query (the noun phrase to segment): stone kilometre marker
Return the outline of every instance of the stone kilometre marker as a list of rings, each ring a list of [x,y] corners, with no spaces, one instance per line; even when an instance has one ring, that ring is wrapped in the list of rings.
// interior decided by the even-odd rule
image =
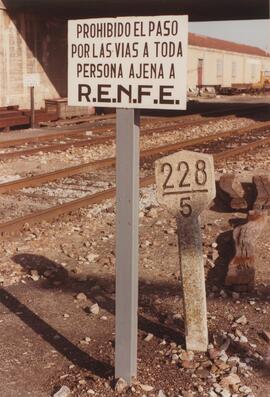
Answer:
[[[214,173],[213,156],[189,151],[181,151],[179,152],[162,158],[156,161],[155,168],[158,202],[169,210],[177,219],[179,245],[181,272],[184,302],[185,320],[186,346],[187,350],[201,351],[206,351],[208,343],[207,315],[205,286],[204,265],[202,253],[202,246],[199,215],[203,210],[207,208],[215,196],[215,178]]]

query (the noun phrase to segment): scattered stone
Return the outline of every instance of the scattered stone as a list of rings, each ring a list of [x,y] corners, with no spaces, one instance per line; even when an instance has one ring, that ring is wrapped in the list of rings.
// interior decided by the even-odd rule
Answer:
[[[239,358],[235,356],[231,356],[230,358],[229,356],[227,363],[232,366],[234,366],[238,364],[239,364],[240,360]]]
[[[95,315],[99,314],[99,305],[97,303],[93,304],[90,308],[90,312]]]
[[[221,397],[231,397],[231,393],[227,390],[225,389],[221,391],[220,394]]]
[[[89,253],[91,254],[88,254],[86,258],[88,262],[92,262],[96,260],[98,257],[99,259],[99,255],[93,253]]]
[[[158,397],[166,397],[166,396],[162,390],[159,390]]]
[[[158,216],[158,209],[154,207],[153,207],[148,211],[147,216],[151,218],[157,218]]]
[[[196,375],[200,378],[202,379],[206,379],[210,376],[210,372],[208,370],[204,369],[199,369],[196,371]]]
[[[83,292],[81,292],[77,294],[76,299],[78,301],[82,301],[80,302],[87,301],[88,298],[87,297]]]
[[[217,383],[216,383],[213,385],[215,389],[215,392],[220,393],[222,390],[221,386]]]
[[[263,330],[262,333],[263,338],[269,343],[270,341],[270,332],[265,330]]]
[[[60,390],[59,390],[52,396],[55,397],[71,397],[71,391],[68,387],[64,385],[64,386],[61,387]]]
[[[100,319],[104,321],[108,320],[107,316],[101,316]]]
[[[192,392],[188,391],[183,391],[183,397],[194,397]]]
[[[210,392],[208,394],[209,397],[218,397],[218,395],[214,392],[216,391],[210,390]]]
[[[40,278],[39,274],[37,270],[33,270],[33,268],[30,273],[30,276],[33,281],[38,281]]]
[[[243,315],[235,319],[235,322],[238,324],[242,325],[246,325],[247,323],[247,319],[245,315]]]
[[[236,300],[240,298],[240,294],[236,292],[232,292],[232,298]]]
[[[115,386],[115,391],[119,394],[121,394],[128,386],[127,382],[124,379],[120,378],[119,378],[116,383]]]
[[[211,360],[213,360],[217,359],[220,355],[221,351],[220,353],[220,350],[214,348],[210,348],[209,350],[208,348],[208,353]]]
[[[227,293],[223,290],[220,291],[220,296],[224,298],[227,298],[228,297]]]
[[[222,387],[222,388],[230,390],[230,386],[233,386],[240,383],[241,381],[238,375],[231,373],[231,374],[225,377],[221,380],[220,384]]]
[[[248,343],[248,338],[246,336],[242,335],[241,334],[239,341],[242,343]]]
[[[180,321],[181,319],[182,321],[182,315],[177,313],[178,314],[174,314],[173,316],[173,320],[176,322]]]
[[[146,385],[140,384],[141,389],[144,391],[149,392],[153,390],[155,388],[149,385]]]
[[[240,388],[239,386],[239,391],[245,395],[248,395],[249,393],[253,393],[252,392],[251,388],[250,388],[246,386],[241,386]]]
[[[199,365],[200,364],[196,364],[192,361],[188,360],[184,360],[180,362],[182,363],[181,364],[183,368],[188,369],[192,369],[197,368],[195,367]]]
[[[87,392],[87,394],[91,395],[95,395],[95,394],[94,390],[90,389],[88,389]]]
[[[152,340],[153,336],[154,335],[150,333],[143,339],[147,342],[150,342]]]
[[[193,351],[182,351],[180,355],[180,359],[184,361],[192,361],[194,359],[194,355]]]
[[[225,363],[227,363],[228,359],[228,355],[223,351],[222,351],[219,357],[219,359]]]

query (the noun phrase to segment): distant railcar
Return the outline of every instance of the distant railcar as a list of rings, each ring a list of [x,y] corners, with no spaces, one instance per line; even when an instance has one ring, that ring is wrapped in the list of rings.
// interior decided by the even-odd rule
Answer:
[[[188,91],[196,95],[203,91],[209,95],[213,95],[213,92],[224,94],[232,94],[245,92],[256,93],[270,90],[270,54],[259,48],[240,44],[190,33],[189,38],[188,67]]]

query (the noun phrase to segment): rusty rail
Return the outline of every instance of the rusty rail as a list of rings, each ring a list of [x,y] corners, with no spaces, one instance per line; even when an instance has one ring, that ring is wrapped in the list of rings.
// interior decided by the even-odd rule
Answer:
[[[76,166],[66,168],[26,178],[24,178],[10,182],[0,184],[0,193],[8,192],[28,187],[35,187],[64,177],[68,177],[90,171],[97,170],[115,165],[115,158],[113,157],[94,161]],[[265,128],[270,127],[270,123],[267,123],[267,125],[254,128],[247,127],[240,130],[233,130],[227,131],[217,134],[212,134],[205,137],[201,137],[195,138],[181,142],[166,145],[148,149],[141,152],[140,157],[142,159],[164,153],[170,153],[182,149],[191,147],[197,145],[213,142],[222,138],[230,137],[235,135],[237,137],[254,132],[259,132]],[[236,148],[235,151],[240,149]]]
[[[55,206],[47,209],[23,216],[19,218],[0,224],[0,235],[4,235],[6,233],[18,231],[26,224],[30,225],[38,223],[42,221],[48,221],[56,218],[61,215],[70,213],[71,212],[87,206],[100,203],[115,196],[115,187],[98,193],[75,200],[69,202],[64,204]],[[234,156],[243,154],[256,148],[270,144],[270,138],[265,138],[240,147],[228,150],[213,155],[215,162],[221,161]],[[155,179],[153,175],[141,179],[140,184],[141,187],[147,186],[154,183]]]
[[[59,151],[63,151],[72,147],[79,147],[90,146],[107,143],[115,140],[115,135],[104,136],[86,139],[85,140],[73,141],[62,144],[57,144],[30,149],[4,153],[0,154],[0,160],[5,160],[23,156],[30,156],[41,152],[45,153]],[[148,135],[152,135],[156,133],[164,133],[176,129],[185,128],[189,126],[202,125],[212,121],[217,121],[220,119],[224,119],[224,117],[210,117],[206,119],[191,120],[187,121],[183,121],[183,117],[191,117],[190,115],[181,117],[179,122],[179,117],[169,119],[169,121],[173,121],[174,123],[167,126],[157,127],[141,131],[141,136]],[[63,131],[48,135],[48,136],[33,137],[32,143],[36,143],[44,141],[48,141],[48,138],[51,139],[61,138],[71,136],[78,136],[79,133],[85,132],[86,126],[83,126],[75,131]],[[0,148],[8,147],[25,143],[30,143],[28,138],[20,138],[17,140],[11,140],[3,142],[0,142]],[[95,127],[94,132],[105,132],[115,127],[111,125],[109,126],[105,126]],[[263,105],[252,110],[256,111],[261,108],[263,108],[267,105]],[[230,119],[235,117],[235,115],[231,115],[225,119]],[[267,125],[267,122],[257,122],[262,125]],[[251,113],[251,109],[250,111],[247,113]]]

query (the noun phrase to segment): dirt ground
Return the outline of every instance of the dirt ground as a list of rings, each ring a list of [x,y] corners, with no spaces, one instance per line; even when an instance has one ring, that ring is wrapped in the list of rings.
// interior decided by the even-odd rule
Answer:
[[[114,201],[110,200],[98,206],[81,210],[52,222],[30,227],[26,225],[24,231],[2,238],[0,242],[0,339],[1,343],[0,360],[1,397],[51,397],[63,386],[67,386],[74,397],[94,396],[99,397],[129,396],[150,397],[270,397],[270,345],[261,334],[265,331],[270,332],[270,268],[269,264],[270,246],[269,238],[270,222],[256,243],[256,289],[248,293],[237,293],[223,286],[229,258],[233,250],[231,239],[232,225],[239,219],[245,219],[246,214],[233,211],[216,205],[203,213],[201,219],[207,295],[209,337],[210,343],[208,353],[188,353],[185,349],[183,303],[181,289],[179,258],[175,220],[156,204],[154,186],[141,191],[140,232],[140,283],[139,306],[138,361],[138,375],[134,385],[120,393],[115,390],[114,374],[115,306],[115,220]],[[268,174],[269,166],[269,148],[265,147],[242,158],[229,161],[217,167],[217,177],[226,172],[238,172],[241,176],[245,170],[253,174],[258,167]]]
[[[113,381],[114,351],[114,304],[115,300],[114,273],[114,211],[110,206],[107,211],[94,216],[82,210],[67,220],[26,230],[23,236],[10,238],[6,248],[6,254],[10,267],[1,261],[3,280],[18,279],[1,288],[1,310],[0,314],[1,340],[1,395],[8,397],[43,397],[52,395],[63,384],[68,386],[76,396],[88,396],[92,389],[96,396],[114,396]],[[144,392],[139,385],[122,395],[156,396],[161,389],[167,396],[176,396],[192,390],[196,396],[208,395],[212,382],[205,373],[202,379],[197,376],[198,369],[182,368],[181,362],[172,362],[173,349],[184,348],[183,310],[180,284],[177,239],[174,222],[166,211],[154,207],[141,218],[140,237],[140,275],[138,379],[140,383],[152,386],[153,391]],[[236,298],[222,286],[225,269],[224,258],[220,257],[214,243],[231,230],[229,220],[244,215],[211,211],[206,211],[202,218],[202,228],[205,256],[216,258],[214,267],[206,261],[209,330],[211,342],[219,346],[229,333],[235,334],[234,319],[245,315],[248,323],[237,327],[247,337],[248,343],[231,342],[227,352],[228,356],[236,356],[253,368],[240,375],[242,383],[252,387],[255,397],[267,397],[270,389],[270,373],[264,359],[268,345],[260,335],[263,330],[269,330],[270,269],[268,263],[270,245],[268,240],[269,230],[265,231],[259,243],[257,267],[257,287],[254,293],[242,293]],[[194,363],[207,363],[209,356],[196,354]],[[216,382],[228,373],[228,368],[217,370]],[[99,314],[91,314],[91,306],[98,302]],[[144,340],[148,334],[154,335],[149,342]]]

